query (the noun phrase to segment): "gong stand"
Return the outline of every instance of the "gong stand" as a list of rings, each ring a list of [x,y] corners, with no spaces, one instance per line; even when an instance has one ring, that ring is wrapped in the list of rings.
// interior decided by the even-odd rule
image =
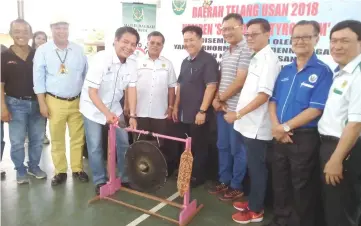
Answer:
[[[183,198],[183,204],[181,204],[164,199],[151,195],[126,188],[121,186],[121,178],[116,178],[116,150],[115,146],[116,140],[116,128],[118,125],[109,125],[108,144],[108,173],[110,177],[109,181],[99,189],[101,194],[88,201],[89,204],[98,200],[102,199],[117,203],[125,206],[129,208],[144,212],[149,215],[155,216],[165,220],[169,221],[178,225],[184,226],[188,224],[199,211],[203,208],[203,204],[200,204],[197,208],[197,200],[190,201],[190,193],[189,189],[185,194]],[[169,205],[180,209],[179,219],[178,221],[174,219],[164,216],[130,204],[114,199],[110,197],[114,194],[119,190],[127,192],[136,195],[149,199],[160,202],[165,203]],[[189,137],[185,139],[163,135],[161,134],[152,133],[148,131],[125,128],[126,131],[140,134],[149,135],[159,138],[167,139],[182,142],[184,142],[186,146],[185,150],[191,150],[191,138]]]

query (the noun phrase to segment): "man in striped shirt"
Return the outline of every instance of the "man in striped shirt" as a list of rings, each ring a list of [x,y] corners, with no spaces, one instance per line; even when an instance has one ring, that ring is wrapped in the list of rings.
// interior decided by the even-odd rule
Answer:
[[[223,18],[222,33],[225,40],[230,44],[230,48],[223,54],[221,65],[221,77],[218,92],[213,102],[213,106],[217,113],[217,128],[218,134],[217,145],[219,152],[219,182],[208,191],[212,194],[219,194],[219,199],[223,201],[233,200],[243,196],[242,182],[246,172],[246,155],[242,135],[235,130],[232,123],[230,124],[225,121],[224,116],[225,112],[230,111],[235,111],[236,109],[241,90],[246,79],[251,56],[251,51],[248,47],[245,39],[243,36],[243,19],[241,15],[232,13]]]

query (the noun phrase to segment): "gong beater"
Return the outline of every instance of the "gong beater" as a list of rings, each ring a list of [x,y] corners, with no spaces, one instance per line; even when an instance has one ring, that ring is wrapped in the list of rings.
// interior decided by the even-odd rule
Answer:
[[[125,167],[131,187],[137,190],[145,192],[153,192],[159,189],[164,186],[167,180],[168,172],[166,159],[161,151],[154,142],[143,140],[138,140],[131,145],[127,151],[125,157]]]

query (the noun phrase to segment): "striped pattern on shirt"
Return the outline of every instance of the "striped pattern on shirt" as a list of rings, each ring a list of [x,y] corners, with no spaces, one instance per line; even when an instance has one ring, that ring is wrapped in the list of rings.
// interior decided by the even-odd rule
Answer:
[[[221,93],[225,92],[228,87],[232,84],[235,79],[237,75],[237,69],[243,69],[248,70],[252,54],[252,51],[248,47],[244,37],[241,42],[240,41],[232,51],[232,53],[228,50],[224,52],[221,63],[221,78],[220,82],[219,91]],[[236,109],[240,94],[239,91],[237,94],[227,100],[228,110],[235,111]]]

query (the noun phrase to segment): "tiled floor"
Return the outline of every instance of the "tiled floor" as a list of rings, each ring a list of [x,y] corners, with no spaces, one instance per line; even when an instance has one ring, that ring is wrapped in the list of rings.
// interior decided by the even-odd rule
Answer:
[[[63,185],[52,187],[50,181],[53,174],[53,166],[51,160],[50,149],[50,145],[45,146],[40,166],[44,170],[48,173],[49,177],[45,180],[37,180],[32,177],[30,185],[17,185],[16,180],[16,175],[11,161],[9,152],[10,148],[7,133],[7,126],[5,123],[5,139],[6,143],[4,156],[1,164],[6,173],[6,179],[1,182],[1,226],[73,226],[77,225],[92,226],[106,226],[110,225],[129,226],[139,225],[158,226],[175,225],[155,217],[149,217],[138,224],[132,222],[143,214],[141,212],[116,204],[102,200],[90,205],[87,204],[88,200],[94,196],[94,188],[91,182],[84,184],[72,180],[70,170],[67,182]],[[204,204],[204,208],[200,212],[194,219],[190,225],[197,226],[239,225],[231,220],[231,214],[235,212],[231,204],[218,201],[216,197],[210,196],[203,187],[192,190],[192,198],[196,198],[199,202]],[[114,196],[118,199],[146,209],[151,209],[159,203],[123,192],[119,192]],[[173,195],[176,191],[176,182],[174,178],[170,178],[164,188],[157,191],[156,195],[160,197],[167,198]],[[166,206],[156,212],[176,219],[178,216],[178,209],[168,206]],[[86,171],[91,175],[86,159],[84,163]],[[178,198],[174,201],[181,203],[182,199]],[[258,226],[263,225],[254,223],[249,225]],[[269,218],[268,214],[265,218]]]

